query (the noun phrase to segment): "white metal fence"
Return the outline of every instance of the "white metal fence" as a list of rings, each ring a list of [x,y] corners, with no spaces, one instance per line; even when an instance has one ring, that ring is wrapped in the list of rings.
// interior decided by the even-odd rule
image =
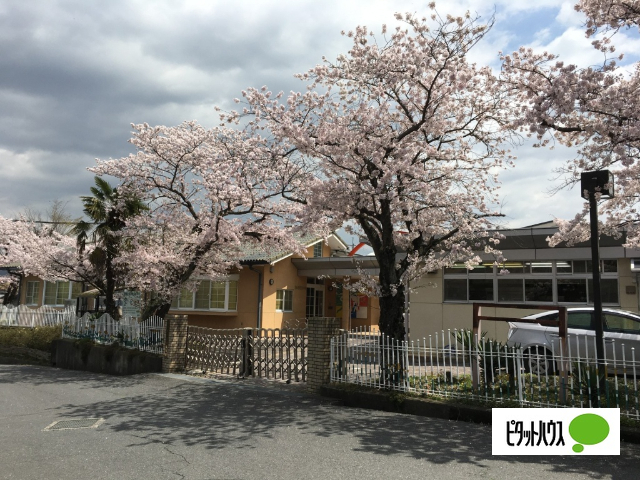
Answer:
[[[14,326],[29,327],[52,326],[61,324],[75,317],[75,308],[57,309],[52,307],[44,306],[37,308],[31,308],[25,305],[13,306],[8,306],[0,305],[0,326]]]
[[[461,398],[507,405],[550,407],[618,407],[625,416],[640,418],[640,377],[640,362],[636,360],[635,348],[625,349],[623,344],[608,343],[604,369],[596,366],[594,336],[575,338],[567,344],[575,346],[574,351],[551,352],[508,347],[501,343],[483,339],[472,339],[469,331],[447,331],[412,342],[398,342],[378,332],[357,330],[334,337],[331,342],[331,381],[356,384],[375,388],[396,390],[428,396],[451,398]],[[621,358],[616,358],[616,352],[621,352]]]
[[[97,319],[93,315],[86,313],[81,317],[74,316],[63,323],[62,338],[89,339],[97,343],[108,344],[117,343],[122,346],[161,354],[163,350],[164,330],[164,319],[154,316],[142,321],[132,317],[126,317],[116,321],[108,314],[104,314]]]
[[[125,317],[118,321],[114,320],[110,315],[106,314],[96,318],[95,314],[86,313],[81,317],[76,317],[74,308],[56,309],[52,307],[45,306],[38,308],[31,308],[24,305],[15,307],[0,306],[0,326],[21,327],[33,328],[37,327],[62,325],[62,338],[90,339],[98,343],[110,344],[116,342],[125,347],[138,349],[155,353],[163,353],[164,325],[164,320],[158,317],[151,317],[143,321],[134,318]]]

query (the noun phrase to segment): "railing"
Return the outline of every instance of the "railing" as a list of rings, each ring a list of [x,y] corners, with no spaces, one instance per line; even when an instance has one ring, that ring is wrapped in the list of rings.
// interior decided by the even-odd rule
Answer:
[[[164,321],[161,317],[151,317],[143,321],[133,318],[125,317],[118,321],[114,320],[108,313],[96,318],[90,314],[86,314],[81,317],[74,316],[63,323],[62,338],[89,339],[97,343],[108,344],[117,343],[122,346],[159,354],[163,353]]]
[[[187,369],[236,375],[300,381],[306,381],[308,340],[306,328],[274,329],[258,329],[250,328],[223,330],[189,326],[187,342]]]
[[[635,348],[627,349],[622,343],[608,342],[605,371],[599,370],[595,360],[594,336],[569,338],[567,351],[553,352],[512,347],[482,338],[473,338],[469,331],[449,331],[411,342],[399,342],[379,333],[360,330],[342,334],[331,339],[331,378],[333,382],[351,383],[372,387],[446,398],[462,398],[498,404],[544,407],[619,407],[622,415],[640,419],[640,363],[636,359]]]
[[[31,308],[25,305],[20,305],[16,307],[0,305],[0,326],[11,326],[30,327],[53,326],[61,324],[75,317],[75,312],[74,308],[57,309],[53,307],[45,306],[37,308]]]

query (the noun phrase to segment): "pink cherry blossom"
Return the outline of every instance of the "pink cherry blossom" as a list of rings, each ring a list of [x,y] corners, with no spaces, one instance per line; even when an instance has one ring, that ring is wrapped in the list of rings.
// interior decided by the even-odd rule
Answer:
[[[521,48],[518,52],[503,56],[502,82],[514,95],[516,117],[512,125],[538,138],[538,146],[547,146],[553,140],[575,148],[576,157],[559,170],[563,180],[559,188],[576,184],[582,172],[607,169],[614,173],[616,197],[610,200],[599,198],[602,221],[600,232],[618,237],[622,229],[626,230],[627,246],[640,246],[640,225],[636,202],[640,196],[640,124],[638,115],[640,94],[640,64],[633,65],[630,74],[618,67],[614,60],[607,60],[599,67],[580,68],[563,63],[556,55],[549,53],[537,53],[530,49]],[[593,45],[605,52],[612,52],[611,35],[623,28],[639,28],[640,3],[636,0],[622,2],[614,0],[581,0],[575,8],[587,14],[586,33],[589,37],[599,33],[610,37],[598,37]],[[569,244],[589,239],[588,205],[570,221],[557,220],[560,232],[550,240],[552,246],[566,240]]]
[[[363,274],[353,288],[370,290],[381,298],[380,330],[397,338],[404,338],[403,316],[405,291],[409,281],[460,260],[473,265],[480,261],[477,248],[493,252],[493,244],[486,241],[492,218],[501,215],[497,209],[498,173],[512,163],[504,146],[510,135],[508,129],[509,101],[489,68],[468,63],[467,54],[490,28],[469,15],[425,20],[409,14],[396,16],[407,24],[378,40],[368,28],[359,26],[345,35],[354,39],[352,48],[333,62],[327,61],[296,77],[308,85],[281,100],[253,87],[242,93],[255,128],[262,128],[281,143],[288,142],[295,148],[288,158],[315,170],[315,178],[307,178],[303,188],[286,197],[301,202],[301,223],[328,231],[354,220],[360,233],[367,236],[380,266],[380,276],[373,282]],[[246,121],[247,115],[237,112],[225,115],[225,119],[232,122]]]

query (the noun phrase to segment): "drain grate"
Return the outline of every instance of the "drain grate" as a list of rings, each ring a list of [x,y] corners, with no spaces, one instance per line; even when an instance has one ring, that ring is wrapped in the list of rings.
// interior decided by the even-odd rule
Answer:
[[[103,423],[104,423],[104,419],[100,418],[90,418],[86,419],[61,420],[53,422],[42,431],[62,430],[77,429],[96,428]]]

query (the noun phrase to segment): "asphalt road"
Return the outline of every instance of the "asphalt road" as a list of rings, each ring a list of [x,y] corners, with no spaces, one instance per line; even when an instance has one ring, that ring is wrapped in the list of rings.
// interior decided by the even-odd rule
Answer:
[[[242,383],[177,376],[147,375],[116,377],[42,367],[0,365],[0,479],[119,479],[183,479],[194,480],[217,479],[468,479],[636,479],[640,478],[640,445],[623,444],[621,457],[491,457],[490,427],[478,425],[341,407],[330,400],[297,392],[257,385],[248,380]],[[102,418],[106,421],[97,428],[48,431],[43,430],[56,420]]]

